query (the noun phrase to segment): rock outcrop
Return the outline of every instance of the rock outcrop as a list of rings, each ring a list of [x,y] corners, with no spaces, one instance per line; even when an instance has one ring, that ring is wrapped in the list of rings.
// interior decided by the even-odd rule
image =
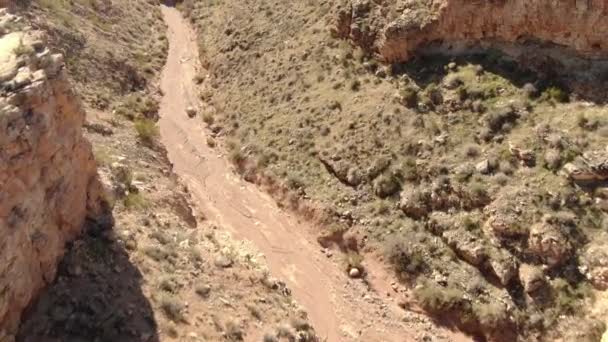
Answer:
[[[17,327],[22,312],[45,286],[54,279],[58,262],[64,252],[65,245],[81,233],[86,220],[101,217],[105,205],[101,195],[103,189],[97,177],[96,166],[90,145],[83,137],[81,130],[85,114],[78,99],[72,91],[65,73],[62,56],[51,54],[46,47],[43,35],[29,30],[15,17],[0,10],[0,341],[10,341]]]
[[[377,52],[386,62],[396,62],[408,60],[420,47],[433,43],[437,44],[493,42],[500,43],[539,43],[565,47],[586,58],[594,58],[605,57],[608,53],[608,45],[605,38],[608,33],[608,2],[601,0],[568,0],[564,1],[544,0],[458,0],[398,1],[382,2],[366,0],[344,1],[338,12],[334,34],[338,36],[349,37],[365,49]]]

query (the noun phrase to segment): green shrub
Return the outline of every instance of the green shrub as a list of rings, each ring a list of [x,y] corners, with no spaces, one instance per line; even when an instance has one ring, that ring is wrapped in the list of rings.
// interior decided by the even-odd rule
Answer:
[[[422,307],[426,310],[432,313],[440,314],[455,310],[467,312],[467,308],[470,304],[463,297],[465,292],[452,286],[442,287],[428,280],[414,290],[414,295]]]
[[[374,180],[373,186],[375,194],[381,198],[385,198],[394,194],[400,190],[400,185],[398,181],[395,176],[388,174],[383,174]]]
[[[207,125],[211,125],[214,123],[215,119],[212,113],[210,112],[205,112],[202,117],[203,123],[204,121]]]
[[[543,101],[551,101],[559,103],[565,103],[569,101],[569,97],[568,93],[561,89],[556,87],[548,87],[542,94],[540,99]]]
[[[156,122],[150,119],[143,118],[136,121],[134,126],[137,132],[138,136],[144,143],[149,145],[154,143],[159,136],[160,132]]]
[[[124,199],[124,206],[128,209],[143,209],[147,207],[148,203],[146,199],[144,198],[142,194],[133,192],[130,192]]]
[[[33,53],[35,53],[34,52],[33,48],[24,44],[22,39],[20,39],[18,46],[14,48],[13,52],[16,56],[29,55]]]
[[[409,241],[405,237],[399,236],[392,236],[387,239],[385,247],[385,254],[390,263],[395,267],[395,269],[400,276],[416,275],[424,270],[426,266],[422,253],[417,250],[416,249],[413,241]]]
[[[408,108],[417,108],[419,99],[418,92],[415,88],[409,86],[400,91],[401,103]]]
[[[161,299],[160,307],[167,318],[176,323],[183,322],[185,318],[184,315],[184,305],[176,298],[172,296],[166,296]]]
[[[473,306],[473,312],[479,323],[486,329],[494,329],[505,325],[508,320],[508,314],[504,305],[500,303],[496,302],[491,302],[489,303],[475,303]]]
[[[355,268],[361,271],[363,270],[362,261],[363,263],[363,256],[355,252],[349,252],[344,255],[344,265],[347,271],[347,273],[350,269]]]

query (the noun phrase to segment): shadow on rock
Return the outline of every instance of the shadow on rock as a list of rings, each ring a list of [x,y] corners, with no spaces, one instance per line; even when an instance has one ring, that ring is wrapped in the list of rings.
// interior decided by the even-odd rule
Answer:
[[[597,104],[605,104],[608,91],[608,60],[591,60],[582,58],[573,53],[564,52],[556,48],[542,47],[537,46],[524,49],[516,45],[500,46],[502,48],[473,47],[460,51],[454,51],[432,45],[421,50],[416,57],[406,63],[395,63],[391,65],[391,72],[395,75],[406,73],[411,76],[418,85],[424,88],[430,84],[438,82],[446,76],[449,71],[444,67],[449,63],[454,61],[456,65],[477,64],[491,72],[507,79],[515,86],[520,88],[528,83],[534,85],[540,93],[551,87],[557,87],[564,91],[568,97],[575,95],[579,99],[593,102]],[[513,52],[511,54],[503,53],[502,49]],[[530,51],[536,51],[534,55]]]
[[[123,246],[115,241],[112,230],[100,231],[91,226],[82,238],[71,243],[67,248],[66,254],[59,266],[56,279],[25,314],[16,341],[30,342],[123,341],[143,341],[152,342],[159,341],[153,311],[150,303],[141,291],[142,275],[136,266],[131,263]]]

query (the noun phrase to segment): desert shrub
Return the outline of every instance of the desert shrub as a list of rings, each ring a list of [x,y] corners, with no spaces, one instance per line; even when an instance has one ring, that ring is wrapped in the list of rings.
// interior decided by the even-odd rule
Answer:
[[[437,106],[442,104],[443,102],[443,96],[439,87],[434,83],[430,83],[425,89],[425,97],[429,100],[431,105]]]
[[[123,201],[124,205],[127,209],[143,209],[147,207],[148,206],[148,202],[147,201],[142,194],[134,192],[130,192],[125,197]]]
[[[383,174],[374,180],[373,186],[375,194],[381,198],[385,198],[394,194],[400,190],[400,185],[396,177],[391,174]]]
[[[499,170],[506,175],[512,175],[514,172],[515,171],[513,166],[512,163],[507,160],[501,160],[498,167]]]
[[[489,112],[483,117],[487,127],[493,132],[497,132],[503,130],[507,130],[510,128],[508,125],[512,124],[519,118],[518,114],[512,107],[508,106],[493,110]]]
[[[408,108],[416,108],[418,104],[419,99],[418,92],[414,87],[409,86],[404,89],[400,91],[401,103]]]
[[[398,173],[397,175],[404,180],[410,181],[414,181],[418,179],[420,177],[419,176],[415,158],[407,158],[406,160],[401,163],[399,168],[398,169]]]
[[[473,313],[480,324],[486,329],[495,329],[499,327],[504,326],[509,319],[507,311],[504,305],[498,302],[491,302],[489,303],[474,303],[472,307]]]
[[[545,152],[544,157],[544,165],[547,169],[552,170],[556,170],[560,167],[561,163],[561,156],[559,150],[554,150],[552,149]]]
[[[488,196],[487,189],[487,185],[484,184],[480,182],[472,182],[469,187],[471,194],[473,197],[478,199],[485,198]]]
[[[127,96],[121,105],[115,110],[116,114],[122,115],[130,120],[134,120],[140,118],[154,119],[158,117],[159,106],[158,101],[152,98],[143,98],[139,95],[135,94],[130,94],[132,95]]]
[[[293,190],[298,189],[303,187],[304,185],[303,181],[296,175],[292,173],[289,173],[287,177],[286,183],[287,187]]]
[[[258,320],[262,320],[262,314],[259,308],[254,304],[245,304],[246,307],[252,316]]]
[[[149,237],[158,241],[161,245],[166,245],[173,241],[173,240],[170,235],[164,232],[163,230],[159,229],[160,230],[156,230],[149,234]]]
[[[114,174],[116,181],[122,184],[127,188],[130,188],[132,184],[133,178],[133,174],[130,168],[129,168],[125,166],[121,166],[123,167],[118,167],[114,170]]]
[[[185,317],[184,316],[184,305],[176,298],[172,296],[165,296],[161,298],[160,307],[162,311],[168,319],[174,322],[178,323],[184,321]]]
[[[160,134],[159,128],[154,120],[144,118],[136,121],[134,126],[138,135],[142,142],[149,145],[154,143]]]
[[[546,89],[545,89],[540,98],[540,100],[561,103],[565,103],[569,101],[569,97],[568,93],[561,89],[557,87],[550,87]]]
[[[29,55],[33,53],[34,53],[34,49],[31,47],[24,44],[22,39],[20,39],[19,44],[14,48],[13,52],[16,56]]]
[[[244,154],[242,153],[240,149],[236,148],[237,149],[233,149],[229,154],[229,158],[234,164],[238,165],[242,164],[245,160],[246,159]]]
[[[234,321],[231,320],[226,323],[225,330],[226,338],[230,341],[243,341],[244,339],[244,333],[242,328],[239,324]]]
[[[363,256],[355,252],[351,251],[344,255],[344,265],[347,272],[351,269],[355,268],[361,271],[364,269],[362,264],[363,260]]]
[[[389,262],[394,266],[397,273],[401,276],[414,276],[421,272],[427,267],[422,253],[416,249],[412,241],[408,241],[405,237],[399,236],[392,236],[387,239],[384,249],[385,254]]]
[[[263,342],[278,342],[279,340],[273,335],[266,333],[263,337]]]
[[[479,222],[478,220],[471,217],[472,216],[467,216],[463,219],[462,223],[464,227],[467,231],[475,231],[479,230],[480,226]]]
[[[587,125],[589,121],[585,114],[579,112],[576,117],[576,122],[579,127],[583,128]]]
[[[442,287],[428,280],[414,290],[414,295],[422,307],[429,312],[437,314],[445,314],[451,311],[467,312],[470,305],[470,303],[464,299],[464,292],[453,286]]]
[[[479,145],[475,144],[469,144],[467,145],[466,145],[464,150],[467,157],[474,158],[479,156],[481,151]]]
[[[213,115],[213,113],[207,111],[202,115],[202,119],[207,125],[211,125],[214,123],[215,119]]]
[[[536,98],[538,95],[538,90],[534,85],[530,83],[526,83],[523,87],[522,89],[524,93],[529,99]]]
[[[559,312],[569,314],[575,314],[581,311],[585,298],[592,298],[593,294],[590,284],[582,283],[573,285],[558,277],[553,283],[553,288],[556,294],[555,305]]]
[[[207,298],[208,297],[211,290],[211,287],[207,285],[203,284],[197,284],[195,288],[195,293],[201,297],[203,298]]]
[[[165,292],[172,293],[176,294],[179,288],[179,287],[176,281],[176,279],[170,276],[166,276],[162,278],[161,279],[159,283],[159,289]]]

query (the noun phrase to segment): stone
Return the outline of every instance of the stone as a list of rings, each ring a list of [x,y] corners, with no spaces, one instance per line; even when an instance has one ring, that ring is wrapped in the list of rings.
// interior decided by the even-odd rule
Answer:
[[[233,260],[222,254],[215,258],[214,263],[217,267],[226,268],[228,268],[232,266],[233,264]]]
[[[400,196],[399,208],[409,217],[416,219],[421,218],[427,216],[432,209],[429,204],[431,195],[428,191],[424,190],[419,190],[413,187],[409,187],[404,188]]]
[[[488,175],[491,171],[490,163],[488,159],[484,159],[484,160],[477,164],[476,163],[475,170],[481,174]]]
[[[186,113],[189,118],[193,118],[197,115],[197,111],[194,107],[190,106],[186,108]]]
[[[584,155],[571,163],[567,163],[562,169],[566,177],[576,182],[585,183],[601,182],[608,180],[608,151],[592,151],[582,154]]]
[[[483,240],[482,240],[471,233],[463,229],[455,229],[444,232],[443,236],[448,245],[464,260],[469,263],[476,266],[480,265],[487,258],[487,254],[485,248]]]
[[[357,268],[351,268],[349,271],[349,277],[354,278],[359,278],[361,275],[361,273],[359,269]]]
[[[534,292],[540,289],[546,285],[546,279],[541,268],[532,265],[526,264],[522,264],[519,269],[519,277],[525,292],[529,294]]]
[[[608,242],[608,233],[602,233],[591,241],[585,250],[580,255],[579,260],[581,265],[579,269],[591,283],[596,288],[599,290],[608,290],[608,252],[605,247]]]

